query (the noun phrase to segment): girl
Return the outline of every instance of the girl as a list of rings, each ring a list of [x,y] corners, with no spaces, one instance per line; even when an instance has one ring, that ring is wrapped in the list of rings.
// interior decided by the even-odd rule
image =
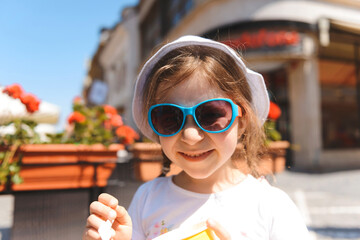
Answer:
[[[269,108],[269,99],[262,76],[248,69],[235,51],[222,43],[194,36],[185,36],[164,46],[147,61],[137,79],[133,103],[133,114],[136,124],[145,136],[161,144],[165,159],[164,170],[173,162],[184,171],[172,177],[160,177],[144,184],[138,189],[127,212],[123,207],[118,206],[117,199],[107,194],[100,195],[99,200],[91,204],[89,217],[83,239],[100,239],[98,231],[106,220],[113,221],[111,235],[113,239],[130,239],[139,240],[152,239],[164,233],[180,227],[190,227],[204,221],[211,228],[219,239],[287,240],[292,239],[308,239],[308,232],[296,207],[285,193],[258,179],[257,160],[262,151],[264,139],[262,125],[266,119]],[[235,148],[240,141],[244,147],[241,156],[234,157]],[[248,168],[240,168],[236,158],[246,160]]]

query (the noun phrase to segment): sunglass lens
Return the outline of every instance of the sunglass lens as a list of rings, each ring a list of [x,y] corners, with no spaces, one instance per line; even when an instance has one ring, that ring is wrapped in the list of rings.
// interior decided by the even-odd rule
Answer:
[[[182,111],[178,108],[173,106],[159,106],[154,108],[151,112],[151,120],[154,127],[158,133],[165,135],[170,135],[176,133],[180,128],[182,124],[183,120],[183,115]]]
[[[195,115],[199,124],[206,130],[211,131],[219,131],[225,129],[230,124],[232,117],[232,108],[230,103],[226,101],[220,100],[216,100],[214,101],[210,101],[203,104],[197,107],[195,111]]]

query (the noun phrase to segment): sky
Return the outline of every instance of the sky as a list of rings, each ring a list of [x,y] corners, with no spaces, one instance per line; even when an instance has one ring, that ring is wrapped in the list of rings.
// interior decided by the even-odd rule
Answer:
[[[63,0],[59,1],[39,0],[0,0],[0,86],[5,86],[15,83],[19,83],[25,91],[35,95],[41,100],[57,105],[60,109],[60,118],[56,128],[59,132],[63,129],[67,116],[71,113],[72,101],[75,96],[81,95],[82,84],[86,75],[86,64],[96,51],[100,36],[100,29],[104,27],[111,28],[121,20],[121,12],[124,7],[135,6],[139,0]]]

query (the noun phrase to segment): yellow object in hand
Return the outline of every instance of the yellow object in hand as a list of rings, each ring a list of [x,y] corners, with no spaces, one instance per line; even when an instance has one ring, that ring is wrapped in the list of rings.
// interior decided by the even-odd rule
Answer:
[[[206,229],[202,231],[201,232],[194,235],[190,237],[188,237],[182,240],[214,240],[213,235],[213,234],[210,229]]]
[[[215,240],[214,233],[208,227],[207,229],[206,223],[202,222],[202,223],[197,224],[190,227],[185,227],[176,229],[159,236],[152,240]]]

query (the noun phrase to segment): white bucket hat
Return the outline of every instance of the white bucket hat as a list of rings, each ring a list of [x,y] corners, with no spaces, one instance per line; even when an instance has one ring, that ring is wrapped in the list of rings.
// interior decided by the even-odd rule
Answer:
[[[144,86],[153,68],[160,59],[173,50],[182,47],[192,45],[212,47],[220,50],[232,57],[244,73],[248,82],[251,91],[252,99],[251,106],[262,125],[265,122],[269,111],[269,99],[265,84],[262,75],[247,68],[237,53],[232,49],[226,45],[216,41],[196,36],[191,36],[190,35],[181,37],[176,40],[165,45],[152,56],[144,65],[138,76],[135,87],[132,109],[135,122],[142,133],[150,139],[156,142],[158,141],[157,135],[153,131],[147,121],[144,121],[144,117],[142,113],[144,105],[143,102]]]

